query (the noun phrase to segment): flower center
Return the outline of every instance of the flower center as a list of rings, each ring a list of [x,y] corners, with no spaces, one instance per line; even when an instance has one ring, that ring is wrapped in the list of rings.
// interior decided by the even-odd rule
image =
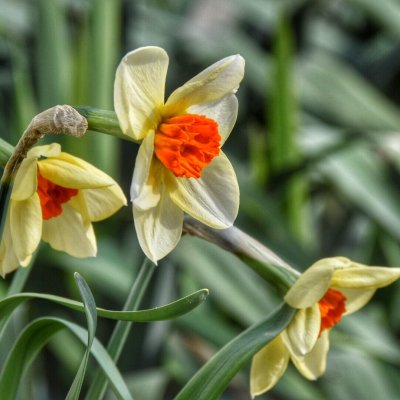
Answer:
[[[155,136],[155,154],[165,167],[172,171],[176,177],[196,178],[200,178],[203,169],[211,162],[213,158],[219,154],[221,138],[218,129],[218,125],[214,120],[201,115],[189,114],[164,119],[159,126]]]
[[[69,201],[71,197],[76,196],[79,190],[77,189],[73,189],[65,188],[56,184],[55,184],[42,176],[38,170],[38,185],[37,192],[39,196],[42,212],[43,219],[47,220],[59,215],[63,212],[61,205]]]
[[[345,305],[346,298],[340,291],[333,289],[329,288],[328,290],[318,303],[321,315],[321,321],[320,334],[326,329],[328,329],[336,325],[341,319],[343,314],[346,310]]]

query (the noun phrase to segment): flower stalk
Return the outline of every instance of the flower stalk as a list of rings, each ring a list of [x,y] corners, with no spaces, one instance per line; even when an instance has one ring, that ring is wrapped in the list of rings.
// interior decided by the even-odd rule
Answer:
[[[235,226],[225,229],[213,229],[190,217],[184,219],[183,232],[200,238],[210,242],[236,255],[260,276],[275,286],[279,290],[285,294],[301,274],[294,269],[271,250]]]
[[[94,107],[88,106],[77,106],[73,108],[82,116],[86,119],[88,126],[88,130],[99,132],[116,137],[120,139],[131,141],[138,143],[138,141],[122,133],[116,113],[114,111],[99,109]]]

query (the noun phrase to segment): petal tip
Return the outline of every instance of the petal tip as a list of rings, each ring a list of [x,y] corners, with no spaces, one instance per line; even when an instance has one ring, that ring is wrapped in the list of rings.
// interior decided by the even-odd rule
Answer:
[[[122,59],[121,63],[130,64],[134,63],[135,65],[146,64],[151,63],[162,58],[168,60],[168,55],[165,50],[160,47],[154,46],[144,46],[146,47],[141,47],[132,51],[127,53]]]

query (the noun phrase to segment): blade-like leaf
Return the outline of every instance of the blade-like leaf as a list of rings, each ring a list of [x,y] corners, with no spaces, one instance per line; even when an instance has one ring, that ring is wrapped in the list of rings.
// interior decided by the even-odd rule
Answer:
[[[79,326],[75,324],[63,319],[47,317],[38,319],[27,326],[18,338],[5,363],[0,378],[0,399],[12,399],[16,398],[17,393],[20,381],[24,373],[31,364],[42,348],[56,333],[63,329],[67,329],[72,333],[85,345],[87,344],[87,331]],[[103,346],[96,338],[94,340],[91,352],[104,372],[111,385],[114,392],[119,399],[133,399],[119,371]]]
[[[288,324],[293,316],[295,311],[286,305],[283,305],[271,315],[261,322],[254,325],[249,328],[226,345],[207,362],[192,378],[185,386],[174,400],[209,400],[218,399],[231,380],[249,359],[267,343],[277,336]]]
[[[100,308],[96,308],[98,316],[110,319],[137,322],[145,322],[158,321],[172,319],[191,311],[205,300],[208,295],[208,289],[202,289],[166,305],[145,310],[135,311],[116,311]],[[50,301],[78,311],[84,311],[84,307],[83,303],[63,297],[48,294],[36,293],[30,293],[26,292],[9,296],[0,301],[0,322],[9,317],[16,307],[28,300],[33,299],[41,299]]]
[[[323,173],[346,199],[362,210],[372,219],[397,239],[400,238],[400,208],[399,204],[400,198],[385,174],[385,170],[380,160],[365,146],[358,145],[351,147],[337,155],[326,159],[319,167]]]
[[[135,310],[139,307],[154,271],[155,265],[147,258],[145,258],[141,266],[138,274],[130,290],[124,305],[124,310]],[[118,361],[131,329],[132,325],[122,321],[120,321],[116,324],[107,346],[108,353],[112,358],[115,363]],[[99,400],[103,398],[106,391],[108,382],[104,378],[102,371],[98,370],[96,373],[91,385],[86,396],[86,399],[91,400]]]
[[[88,326],[88,331],[87,346],[81,363],[74,380],[66,397],[67,400],[78,400],[83,382],[91,349],[95,335],[97,323],[97,317],[95,301],[89,287],[83,278],[76,272],[74,276],[82,298]]]

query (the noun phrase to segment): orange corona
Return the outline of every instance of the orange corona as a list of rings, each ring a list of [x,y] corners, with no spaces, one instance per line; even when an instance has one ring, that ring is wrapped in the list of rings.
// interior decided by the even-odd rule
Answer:
[[[39,196],[42,212],[43,219],[46,220],[50,219],[59,215],[62,213],[62,204],[67,202],[74,196],[78,195],[78,189],[65,188],[54,183],[45,178],[38,172],[38,185],[37,192]]]
[[[164,166],[173,172],[176,177],[196,178],[200,178],[202,171],[220,151],[221,139],[218,129],[218,125],[214,120],[201,115],[189,114],[168,118],[162,121],[156,133],[154,149],[156,156]]]
[[[338,324],[346,310],[345,305],[346,298],[340,291],[330,288],[319,302],[319,307],[321,315],[321,321],[320,334],[325,330],[330,328]]]

